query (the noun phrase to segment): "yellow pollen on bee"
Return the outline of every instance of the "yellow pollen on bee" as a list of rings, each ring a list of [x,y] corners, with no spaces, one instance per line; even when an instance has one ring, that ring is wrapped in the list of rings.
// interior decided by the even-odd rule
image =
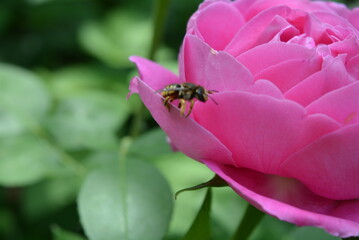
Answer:
[[[344,120],[344,124],[349,124],[357,114],[357,112],[353,112],[349,114]]]

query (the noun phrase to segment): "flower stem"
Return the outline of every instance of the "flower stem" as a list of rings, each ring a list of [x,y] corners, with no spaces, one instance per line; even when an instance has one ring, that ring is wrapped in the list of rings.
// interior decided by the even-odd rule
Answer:
[[[154,8],[153,25],[153,31],[150,50],[149,48],[148,58],[155,61],[157,51],[160,45],[162,38],[164,27],[165,20],[168,10],[169,0],[155,0]],[[131,128],[131,135],[134,139],[140,134],[143,128],[144,124],[144,107],[141,103],[136,110],[134,116],[133,122]]]
[[[155,55],[160,45],[162,38],[164,27],[165,19],[168,11],[167,11],[169,3],[169,0],[156,0],[155,3],[154,15],[153,22],[153,32],[150,51],[149,52],[149,59],[154,60],[156,56],[157,55]]]
[[[31,123],[30,131],[36,136],[46,141],[53,149],[59,153],[60,159],[60,160],[64,166],[76,176],[81,178],[85,175],[87,170],[85,166],[83,165],[73,157],[65,150],[60,146],[59,145],[55,139],[53,139],[46,129],[38,122],[32,119],[27,119],[27,121]]]
[[[254,207],[250,204],[248,204],[248,206],[244,215],[235,233],[232,237],[231,240],[245,240],[249,239],[250,235],[253,231],[259,222],[260,222],[264,215],[265,214]]]

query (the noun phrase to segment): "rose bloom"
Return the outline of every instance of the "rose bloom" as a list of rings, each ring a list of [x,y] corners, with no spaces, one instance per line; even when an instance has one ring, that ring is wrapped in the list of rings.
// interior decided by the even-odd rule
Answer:
[[[140,57],[130,57],[137,66],[140,74],[131,81],[130,87],[131,93],[138,93],[155,120],[166,133],[174,146],[188,156],[207,165],[210,169],[226,181],[238,194],[263,212],[300,226],[314,226],[322,228],[331,234],[340,237],[359,236],[359,30],[359,8],[351,10],[344,5],[332,2],[297,0],[209,0],[202,3],[190,19],[179,57],[179,77],[157,64]],[[189,117],[181,117],[175,101],[169,113],[158,91],[170,83],[190,82],[218,92],[210,95],[218,104],[210,99],[205,102],[197,101]]]

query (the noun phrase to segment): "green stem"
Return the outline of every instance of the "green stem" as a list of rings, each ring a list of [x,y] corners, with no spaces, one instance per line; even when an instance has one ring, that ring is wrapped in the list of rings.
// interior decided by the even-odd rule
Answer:
[[[155,60],[156,53],[159,47],[161,42],[164,29],[164,25],[166,16],[168,11],[167,11],[169,4],[169,0],[156,0],[155,5],[154,13],[153,26],[153,32],[150,51],[149,52],[149,59],[154,60]]]
[[[134,118],[132,122],[130,134],[132,138],[135,138],[139,136],[143,128],[144,122],[143,120],[144,116],[144,110],[145,110],[142,102],[140,102],[136,108],[134,114]]]
[[[83,177],[84,176],[86,172],[86,168],[69,154],[60,147],[58,145],[49,135],[45,129],[43,128],[38,124],[37,123],[36,129],[33,129],[33,132],[38,136],[46,140],[50,145],[53,148],[58,152],[59,152],[61,156],[61,160],[65,167],[72,171],[75,175],[79,177]]]
[[[260,222],[264,215],[265,214],[254,207],[250,204],[248,204],[248,206],[244,215],[235,233],[231,239],[232,240],[245,240],[249,239],[250,236],[253,231],[258,224]]]
[[[130,147],[132,143],[132,141],[131,137],[123,137],[120,143],[119,150],[119,154],[118,158],[119,162],[119,185],[121,189],[122,189],[124,193],[127,193],[127,187],[128,187],[127,183],[128,179],[127,170],[127,155]],[[121,194],[121,199],[120,197],[121,204],[123,207],[122,221],[124,224],[125,239],[128,239],[129,226],[128,219],[128,209],[127,205],[128,203],[126,194]]]
[[[162,39],[164,27],[165,20],[168,10],[169,0],[156,0],[155,2],[153,22],[153,31],[151,43],[151,46],[149,50],[148,58],[155,61],[157,51],[160,45]],[[131,127],[131,135],[134,139],[140,134],[143,128],[144,108],[143,104],[140,104],[138,108],[135,113],[133,123]]]

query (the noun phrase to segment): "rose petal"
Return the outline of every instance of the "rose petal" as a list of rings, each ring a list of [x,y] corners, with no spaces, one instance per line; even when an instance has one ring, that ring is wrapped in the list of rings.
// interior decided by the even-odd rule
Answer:
[[[255,46],[266,42],[272,39],[274,35],[286,26],[282,24],[278,26],[272,23],[276,23],[279,21],[273,21],[273,19],[276,19],[280,16],[284,18],[289,15],[290,15],[291,11],[288,7],[284,6],[280,6],[271,8],[260,13],[252,19],[239,30],[232,40],[224,50],[234,56],[237,56],[251,48]]]
[[[144,58],[136,56],[130,56],[130,60],[136,64],[139,71],[140,77],[142,81],[143,81],[153,89],[158,90],[163,89],[167,85],[180,82],[179,78],[173,73],[160,65],[154,62]],[[130,86],[130,90],[133,91],[137,88],[137,80],[132,80]]]
[[[359,54],[357,54],[357,55],[353,57],[348,61],[347,66],[348,71],[355,79],[359,80]]]
[[[306,0],[289,1],[287,0],[261,0],[254,3],[251,7],[246,13],[245,18],[249,19],[258,14],[266,9],[269,9],[273,7],[281,5],[285,5],[293,9],[298,9],[303,10],[307,12],[317,11],[321,10],[328,11],[333,11],[326,3],[322,2],[313,2]]]
[[[143,81],[137,78],[138,84],[138,91],[141,98],[146,107],[147,107],[158,124],[166,133],[176,148],[188,156],[196,160],[205,159],[209,159],[227,164],[234,165],[234,162],[231,156],[231,152],[212,134],[190,118],[181,117],[178,109],[172,105],[170,113],[163,104],[161,96]]]
[[[309,59],[296,59],[285,61],[275,65],[269,67],[261,71],[253,77],[256,79],[265,79],[269,80],[275,84],[282,92],[285,92],[292,87],[314,73],[321,69],[321,57],[314,57]]]
[[[329,45],[329,49],[330,49],[333,56],[336,56],[342,54],[347,54],[347,59],[350,59],[354,56],[358,54],[359,54],[359,44],[358,39],[356,36],[352,36],[348,38],[343,40],[343,41],[336,42],[332,44]]]
[[[232,56],[225,52],[221,51],[217,52],[197,37],[192,35],[187,35],[184,41],[184,44],[182,49],[183,53],[183,60],[184,64],[181,68],[181,77],[185,79],[185,81],[198,84],[208,89],[212,89],[220,91],[235,90],[245,89],[253,83],[253,79],[251,73]]]
[[[337,15],[337,13],[333,11],[332,12],[326,11],[318,11],[318,10],[312,13],[318,20],[324,24],[328,24],[331,26],[336,26],[334,27],[342,26],[347,28],[351,28],[352,27],[348,20],[344,18],[341,16]]]
[[[194,111],[194,119],[211,132],[231,151],[238,166],[245,167],[266,173],[275,174],[279,172],[280,164],[292,153],[313,141],[324,134],[331,132],[339,128],[339,125],[333,120],[323,115],[310,116],[306,116],[305,110],[299,105],[289,101],[275,99],[265,95],[257,95],[241,92],[223,92],[215,95],[215,100],[219,103],[217,105],[209,101],[203,104],[196,104]]]
[[[306,34],[303,34],[296,36],[289,40],[288,43],[293,44],[299,44],[304,46],[308,48],[315,48],[316,46],[316,44],[313,38],[306,35]]]
[[[312,75],[289,90],[284,94],[285,98],[292,100],[299,103],[304,106],[306,106],[315,100],[327,93],[336,89],[352,83],[353,81],[349,76],[346,70],[341,57],[337,57],[333,59],[331,58],[326,58],[324,63],[326,66],[320,71]]]
[[[312,193],[301,184],[293,179],[287,179],[275,176],[267,175],[246,169],[236,168],[211,161],[204,160],[203,162],[213,171],[226,181],[238,194],[259,209],[279,219],[293,223],[299,226],[316,226],[324,229],[331,234],[343,238],[355,236],[359,235],[359,200],[347,201],[336,201],[323,198]]]
[[[253,4],[258,1],[260,0],[242,0],[240,1],[234,1],[232,2],[233,6],[234,6],[244,15],[246,12],[252,5]]]
[[[250,70],[254,75],[258,73],[262,70],[273,65],[286,61],[290,59],[294,60],[295,59],[305,60],[313,57],[315,53],[315,49],[309,49],[303,46],[295,44],[290,44],[279,42],[275,43],[270,43],[261,45],[254,48],[242,54],[237,57],[238,61]]]
[[[197,29],[197,36],[201,36],[203,40],[213,48],[217,50],[223,50],[237,32],[240,27],[244,24],[244,20],[240,12],[234,7],[229,3],[222,2],[218,2],[213,4],[201,11],[197,17],[196,25]]]
[[[330,2],[324,2],[326,3],[330,10],[328,11],[332,11],[338,15],[345,18],[348,18],[349,14],[350,16],[351,11],[345,4],[336,2],[332,2],[328,1]]]
[[[197,11],[191,16],[187,24],[187,31],[186,29],[187,34],[195,34],[197,26],[197,18],[201,11],[202,11],[211,5],[217,3],[222,2],[226,4],[230,2],[229,0],[204,0],[199,6]]]
[[[298,179],[306,185],[312,191],[321,196],[332,199],[355,199],[359,198],[359,190],[358,186],[359,178],[359,124],[354,124],[324,136],[293,155],[286,161],[282,165],[283,172],[286,176]]]
[[[299,35],[300,35],[300,31],[298,29],[291,25],[288,25],[277,33],[270,42],[287,42],[293,38]]]
[[[331,92],[330,92],[312,103],[306,107],[309,114],[318,113],[322,113],[334,119],[344,125],[353,124],[359,122],[359,80],[349,85]]]
[[[283,95],[277,86],[276,86],[271,82],[267,80],[263,79],[259,79],[261,80],[257,80],[254,85],[249,86],[246,90],[248,92],[256,94],[261,94],[270,96],[275,98],[282,99],[283,99]]]
[[[352,10],[349,16],[349,20],[352,25],[358,30],[359,30],[359,8],[356,8],[352,9]]]

